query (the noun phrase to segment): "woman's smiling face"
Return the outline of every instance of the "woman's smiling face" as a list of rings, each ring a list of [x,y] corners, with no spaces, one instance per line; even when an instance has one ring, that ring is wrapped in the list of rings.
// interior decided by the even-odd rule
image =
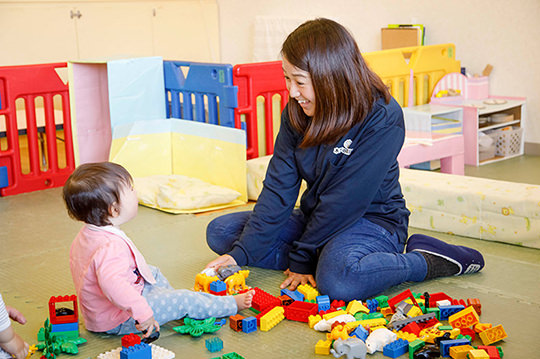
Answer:
[[[287,88],[291,97],[297,101],[306,115],[312,117],[315,112],[315,94],[310,74],[307,72],[296,67],[289,62],[288,62],[286,58],[282,58],[283,70]]]

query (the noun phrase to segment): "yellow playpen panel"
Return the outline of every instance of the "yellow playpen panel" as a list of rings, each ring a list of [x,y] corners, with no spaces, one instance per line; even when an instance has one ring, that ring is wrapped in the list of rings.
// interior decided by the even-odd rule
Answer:
[[[378,74],[389,88],[392,95],[402,107],[428,103],[435,85],[445,74],[453,72],[460,72],[460,61],[455,59],[455,44],[440,44],[435,45],[399,48],[366,53],[362,55],[373,71]]]

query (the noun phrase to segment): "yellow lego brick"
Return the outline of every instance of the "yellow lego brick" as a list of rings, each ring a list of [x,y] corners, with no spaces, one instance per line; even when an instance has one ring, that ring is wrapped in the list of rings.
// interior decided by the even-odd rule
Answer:
[[[408,341],[409,343],[414,341],[415,340],[419,338],[413,333],[406,332],[393,330],[394,333],[396,333],[398,339],[403,339]]]
[[[263,331],[267,331],[271,329],[280,322],[284,319],[284,308],[280,306],[276,306],[262,317],[260,319],[260,330]]]
[[[316,300],[316,297],[320,295],[317,289],[308,284],[302,284],[297,287],[297,290],[304,295],[306,301],[307,300],[312,301],[312,300]]]
[[[381,308],[381,313],[382,313],[384,317],[392,315],[393,313],[392,309],[389,307],[383,307],[385,308]]]
[[[369,309],[360,302],[356,300],[352,300],[347,306],[346,308],[346,312],[352,315],[356,314],[356,313],[360,312],[368,314],[369,313]]]
[[[372,319],[362,320],[351,322],[345,324],[346,327],[349,332],[360,325],[364,326],[365,327],[369,326],[370,327],[383,326],[387,324],[387,323],[386,319],[382,318],[375,318],[377,319]]]
[[[414,306],[407,312],[407,316],[412,317],[414,317],[425,314],[422,311],[419,307]]]
[[[469,350],[468,357],[470,359],[488,359],[490,358],[488,354],[485,350],[481,349],[474,349],[470,351]]]
[[[507,335],[502,325],[498,325],[494,327],[486,330],[478,334],[481,340],[484,345],[489,345],[496,342],[501,340],[507,337]]]
[[[470,327],[478,323],[479,323],[479,317],[475,310],[472,306],[470,306],[452,315],[448,318],[448,322],[452,327],[457,328],[465,328]]]
[[[329,355],[330,353],[330,349],[332,342],[331,340],[319,340],[316,344],[315,348],[315,352],[316,354]]]
[[[313,328],[315,324],[316,324],[323,319],[321,317],[318,313],[317,315],[310,315],[308,318],[308,324],[310,328]]]
[[[339,310],[337,311],[331,312],[323,315],[323,319],[328,320],[333,318],[337,316],[347,314],[347,312],[343,310]]]
[[[458,346],[454,346],[449,348],[449,353],[451,358],[454,359],[467,359],[467,355],[470,351],[474,349],[472,346],[468,345],[462,345]]]

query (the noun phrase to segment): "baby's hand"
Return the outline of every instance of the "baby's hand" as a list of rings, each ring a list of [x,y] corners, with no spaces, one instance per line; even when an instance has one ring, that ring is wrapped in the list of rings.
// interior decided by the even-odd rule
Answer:
[[[142,332],[143,334],[142,338],[146,338],[150,336],[154,330],[154,328],[156,332],[160,330],[159,323],[155,320],[153,316],[150,317],[150,318],[141,323],[136,324],[136,328]]]
[[[6,309],[11,319],[14,320],[19,323],[24,325],[26,323],[26,319],[22,313],[16,309],[12,307],[8,306],[6,306]]]

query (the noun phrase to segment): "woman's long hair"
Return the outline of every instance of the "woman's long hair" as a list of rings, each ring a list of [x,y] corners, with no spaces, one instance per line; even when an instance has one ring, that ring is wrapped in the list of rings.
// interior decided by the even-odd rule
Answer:
[[[378,97],[383,97],[388,104],[391,97],[387,88],[382,81],[366,64],[354,39],[347,29],[334,21],[323,18],[319,18],[305,22],[289,35],[283,44],[281,52],[282,56],[294,66],[310,74],[315,94],[315,111],[312,118],[307,117],[298,103],[290,99],[288,107],[289,115],[293,128],[304,134],[303,142],[299,146],[303,148],[323,144],[333,144],[346,133],[356,124],[364,120]]]

